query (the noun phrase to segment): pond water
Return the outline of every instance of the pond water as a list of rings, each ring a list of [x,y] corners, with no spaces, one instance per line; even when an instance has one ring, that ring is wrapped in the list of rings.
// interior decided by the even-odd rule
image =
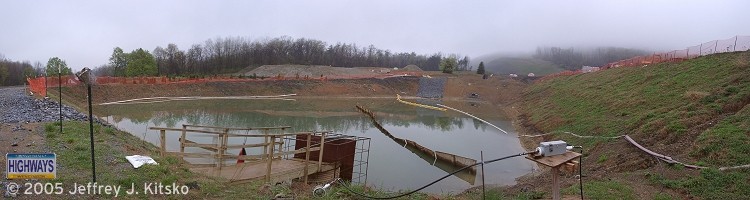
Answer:
[[[395,137],[413,141],[424,147],[437,151],[473,159],[480,162],[480,152],[483,152],[485,160],[488,160],[519,153],[524,151],[510,122],[501,116],[478,116],[511,133],[506,134],[477,120],[452,111],[443,112],[423,109],[399,103],[394,99],[329,99],[299,98],[293,101],[279,100],[213,100],[179,101],[145,104],[116,105],[98,106],[94,108],[97,115],[121,129],[158,146],[158,132],[147,129],[152,126],[181,128],[183,124],[188,124],[230,127],[258,127],[291,126],[289,132],[312,131],[332,131],[336,133],[370,138],[369,165],[367,169],[367,185],[393,191],[415,189],[446,175],[458,168],[449,168],[433,165],[434,161],[420,157],[419,153],[399,145],[396,141],[381,133],[364,114],[357,112],[355,105],[361,105],[375,112],[380,123]],[[515,184],[515,178],[533,171],[537,166],[524,158],[517,157],[485,165],[485,184],[500,185]],[[426,189],[430,193],[455,193],[482,184],[480,167],[476,172],[468,177],[452,176]],[[178,134],[167,134],[167,149],[171,151],[179,151]],[[467,102],[442,102],[450,106],[467,104]],[[489,104],[471,103],[477,106],[482,106],[493,109]],[[240,144],[248,141],[230,141],[230,143]],[[233,140],[244,140],[239,137]],[[229,152],[235,154],[239,151]]]

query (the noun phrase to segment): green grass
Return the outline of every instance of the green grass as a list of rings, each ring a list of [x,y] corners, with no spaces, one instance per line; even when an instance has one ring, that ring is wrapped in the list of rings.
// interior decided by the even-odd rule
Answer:
[[[600,72],[561,77],[535,84],[526,90],[524,96],[525,102],[524,111],[531,116],[531,121],[544,131],[568,131],[584,135],[613,136],[625,134],[674,139],[688,133],[690,129],[711,120],[727,115],[734,115],[750,102],[750,52],[740,52],[711,55],[678,63],[666,63],[645,67],[618,68],[606,70]],[[736,127],[727,126],[716,133],[707,133],[703,138],[716,139],[722,141],[731,141],[726,136],[722,136],[720,132],[730,132],[735,133],[748,130],[747,125],[749,120],[746,113],[735,117],[728,117]],[[716,162],[706,162],[713,164],[721,164]]]
[[[602,155],[601,154],[597,160],[597,163],[601,163],[606,162],[608,158],[607,155],[603,154]]]
[[[175,182],[179,185],[196,184],[201,188],[192,188],[188,196],[156,196],[160,198],[177,199],[189,199],[193,198],[204,199],[272,199],[277,194],[285,194],[302,199],[311,199],[311,191],[303,190],[296,190],[282,184],[269,187],[268,191],[261,191],[264,183],[258,181],[245,184],[228,184],[226,180],[192,173],[177,157],[169,156],[162,157],[155,146],[145,142],[131,134],[95,124],[94,130],[97,184],[119,185],[128,189],[133,183],[137,190],[143,191],[143,183],[154,183],[171,184]],[[52,182],[59,182],[71,188],[74,183],[85,184],[92,181],[88,122],[63,122],[63,132],[59,133],[59,123],[49,123],[44,125],[47,146],[57,154],[57,178]],[[159,165],[146,165],[134,170],[124,157],[133,154],[148,155],[155,159]],[[355,195],[341,186],[336,186],[331,189],[328,194],[320,199],[358,199]],[[391,196],[398,193],[392,193],[381,190],[364,187],[360,185],[351,185],[352,190],[372,196]],[[136,199],[152,198],[156,197],[143,194],[125,196],[121,193],[117,198]],[[429,199],[426,194],[418,193],[400,199]],[[112,198],[112,195],[101,195],[100,198]]]
[[[665,193],[659,193],[655,194],[652,198],[654,200],[670,200],[677,199],[675,198],[669,194]]]
[[[706,163],[717,165],[742,165],[750,163],[750,133],[750,107],[746,106],[736,114],[728,117],[721,121],[714,127],[702,133],[698,138],[698,142],[702,145],[692,152],[694,156],[699,157]]]
[[[636,199],[632,188],[625,184],[619,182],[613,181],[592,181],[588,182],[584,182],[583,186],[584,190],[584,197],[591,199],[620,199],[624,200],[631,199]],[[574,184],[569,187],[562,190],[562,194],[571,195],[580,195],[580,190],[578,184]]]
[[[710,55],[677,63],[664,63],[641,67],[616,68],[593,73],[555,78],[532,85],[524,93],[524,111],[529,117],[530,121],[543,131],[570,131],[581,135],[612,136],[627,134],[636,138],[644,146],[668,145],[682,141],[693,142],[693,146],[672,152],[659,152],[670,155],[689,154],[692,158],[681,161],[712,167],[718,167],[750,164],[750,105],[750,52],[735,52]],[[719,184],[727,187],[713,187],[706,183],[718,183],[717,179],[731,181],[739,177],[748,177],[747,171],[725,172],[704,171],[700,177],[691,177],[676,184],[669,183],[661,185],[681,185],[675,189],[688,191],[692,195],[710,199],[739,193],[728,184]],[[573,144],[591,148],[611,140],[597,139],[582,139],[556,133],[557,137]],[[598,163],[605,163],[606,156],[597,158]],[[614,153],[606,155],[613,158],[618,155]],[[745,189],[739,194],[746,194],[750,189]]]
[[[226,186],[224,181],[192,173],[174,157],[160,157],[155,146],[144,142],[127,133],[96,125],[94,129],[95,133],[95,148],[97,183],[101,184],[118,185],[129,188],[131,184],[135,184],[136,189],[142,191],[144,183],[155,183],[170,184],[174,182],[181,185],[189,183],[197,183],[200,189],[191,189],[189,196],[161,196],[167,198],[176,199],[200,197],[221,198],[246,198],[270,198],[269,194],[258,194],[257,189],[258,183],[233,186]],[[46,142],[50,149],[57,154],[58,178],[53,181],[72,187],[73,183],[84,184],[92,181],[88,122],[63,122],[63,133],[59,133],[56,123],[45,124]],[[134,170],[125,159],[125,149],[135,150],[142,155],[149,155],[157,161],[160,165],[146,165]],[[137,199],[155,197],[143,194],[129,196],[124,196],[124,198]],[[114,196],[103,195],[108,199]],[[118,198],[123,198],[122,192]]]
[[[750,170],[730,171],[720,171],[717,169],[706,169],[701,171],[700,176],[675,179],[669,179],[657,174],[658,175],[650,175],[649,180],[653,183],[669,188],[689,191],[692,195],[706,199],[744,199],[750,196],[750,183],[747,181],[750,180]]]
[[[488,200],[507,200],[511,199],[520,200],[541,199],[545,197],[546,193],[537,191],[520,192],[520,193],[513,195],[504,193],[501,188],[487,188],[485,193],[484,198]],[[467,199],[483,199],[483,195],[480,188],[479,190],[472,190],[468,192],[461,196]]]
[[[342,185],[332,187],[327,191],[325,196],[316,198],[317,199],[331,200],[342,199],[347,199],[351,198],[358,199],[365,199],[358,196],[351,191],[373,197],[388,197],[398,195],[402,193],[396,192],[397,193],[384,192],[384,191],[365,187],[361,185],[354,185],[348,184],[345,186],[340,186]],[[396,199],[416,199],[414,200],[428,199],[427,194],[417,193],[407,196]]]

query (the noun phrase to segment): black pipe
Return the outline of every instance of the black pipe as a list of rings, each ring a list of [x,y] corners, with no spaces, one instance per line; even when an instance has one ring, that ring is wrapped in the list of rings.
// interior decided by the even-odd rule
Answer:
[[[62,112],[62,103],[61,80],[61,72],[59,64],[58,65],[58,81],[59,99],[59,108],[60,126],[60,131],[61,135],[63,131],[63,127],[62,123],[63,119]]]
[[[92,104],[92,98],[91,85],[87,83],[88,101],[89,120],[90,124],[89,126],[90,130],[90,141],[92,172],[93,182],[96,183],[95,162],[94,144],[93,125]]]
[[[485,177],[484,166],[483,151],[480,151],[481,165],[482,183],[482,199],[484,200],[486,199],[485,186]]]

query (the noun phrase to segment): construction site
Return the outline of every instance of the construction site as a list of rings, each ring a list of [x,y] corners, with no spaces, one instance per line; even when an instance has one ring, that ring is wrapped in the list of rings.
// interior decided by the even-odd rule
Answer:
[[[719,90],[722,105],[701,115],[683,113],[688,118],[677,118],[668,126],[658,126],[672,120],[669,114],[655,121],[636,107],[616,107],[627,104],[616,99],[601,99],[594,90],[605,89],[621,93],[633,92],[598,83],[613,75],[626,74],[639,78],[642,73],[665,74],[676,72],[670,66],[687,71],[706,70],[701,63],[728,60],[729,68],[746,69],[748,53],[740,51],[647,63],[639,67],[618,67],[585,73],[556,74],[533,81],[512,77],[491,77],[461,72],[450,74],[417,70],[412,66],[410,70],[383,68],[334,68],[326,66],[265,66],[242,72],[242,76],[220,76],[204,78],[121,78],[99,77],[93,85],[93,109],[100,123],[128,133],[143,143],[155,146],[152,156],[162,159],[174,156],[185,170],[234,185],[261,184],[287,184],[296,192],[313,189],[326,195],[328,185],[352,184],[392,191],[413,189],[440,178],[419,190],[428,194],[453,194],[472,199],[488,185],[507,194],[528,195],[557,198],[575,196],[577,182],[595,198],[614,194],[583,183],[581,174],[586,173],[589,184],[617,186],[626,183],[639,190],[613,190],[635,198],[659,196],[700,197],[722,196],[715,193],[694,193],[697,186],[680,186],[684,189],[663,190],[668,181],[687,181],[696,179],[676,179],[685,174],[694,177],[707,176],[700,171],[713,170],[721,176],[740,173],[749,166],[739,158],[716,157],[720,151],[710,145],[723,143],[721,139],[700,135],[713,134],[711,127],[744,112],[748,99],[732,84],[745,82],[742,76],[714,74],[728,88]],[[74,77],[30,79],[25,93],[33,95],[46,94],[80,110],[87,109],[84,84]],[[517,158],[485,165],[486,160],[520,152],[526,155],[539,144],[555,140],[566,140],[571,147],[587,149],[582,153],[572,152],[553,156]],[[618,110],[618,115],[611,119],[591,118],[576,126],[568,125],[582,122],[569,118],[573,116],[587,118],[579,110],[592,106]],[[693,109],[700,109],[715,92],[689,91],[675,95],[691,100]],[[634,116],[647,121],[627,126],[636,128],[636,132],[622,132],[623,125],[602,126],[615,121],[630,123]],[[569,96],[571,94],[586,95],[596,103]],[[651,97],[664,101],[671,93]],[[704,161],[696,155],[705,155],[715,159]],[[653,104],[656,99],[645,99],[642,103]],[[697,149],[689,151],[679,150],[679,146]],[[675,131],[691,137],[675,137]],[[580,90],[580,85],[588,85],[589,90]],[[81,119],[76,114],[65,119]],[[627,176],[633,172],[647,175]],[[337,192],[350,186],[338,186]],[[41,103],[42,108],[55,103]],[[738,151],[731,145],[727,151]],[[611,151],[612,144],[620,151]],[[680,106],[672,112],[682,112]],[[403,177],[410,177],[411,181],[403,181]],[[705,82],[706,88],[715,83]],[[567,85],[579,81],[589,82]],[[650,181],[658,184],[642,184]]]

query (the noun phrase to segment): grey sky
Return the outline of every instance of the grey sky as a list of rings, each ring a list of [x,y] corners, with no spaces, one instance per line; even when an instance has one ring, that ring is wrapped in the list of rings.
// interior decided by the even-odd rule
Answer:
[[[107,63],[113,48],[118,46],[129,52],[138,47],[151,51],[156,47],[174,43],[184,51],[191,45],[216,37],[240,36],[252,39],[270,38],[287,35],[295,38],[302,37],[322,40],[328,43],[343,42],[365,46],[370,44],[397,52],[414,52],[424,54],[436,52],[457,53],[474,57],[496,52],[532,51],[536,46],[617,46],[666,50],[682,48],[716,39],[724,39],[739,35],[750,35],[750,1],[463,1],[206,1],[4,1],[0,2],[0,53],[9,59],[46,62],[50,57],[56,56],[65,60],[74,69],[96,66]]]

